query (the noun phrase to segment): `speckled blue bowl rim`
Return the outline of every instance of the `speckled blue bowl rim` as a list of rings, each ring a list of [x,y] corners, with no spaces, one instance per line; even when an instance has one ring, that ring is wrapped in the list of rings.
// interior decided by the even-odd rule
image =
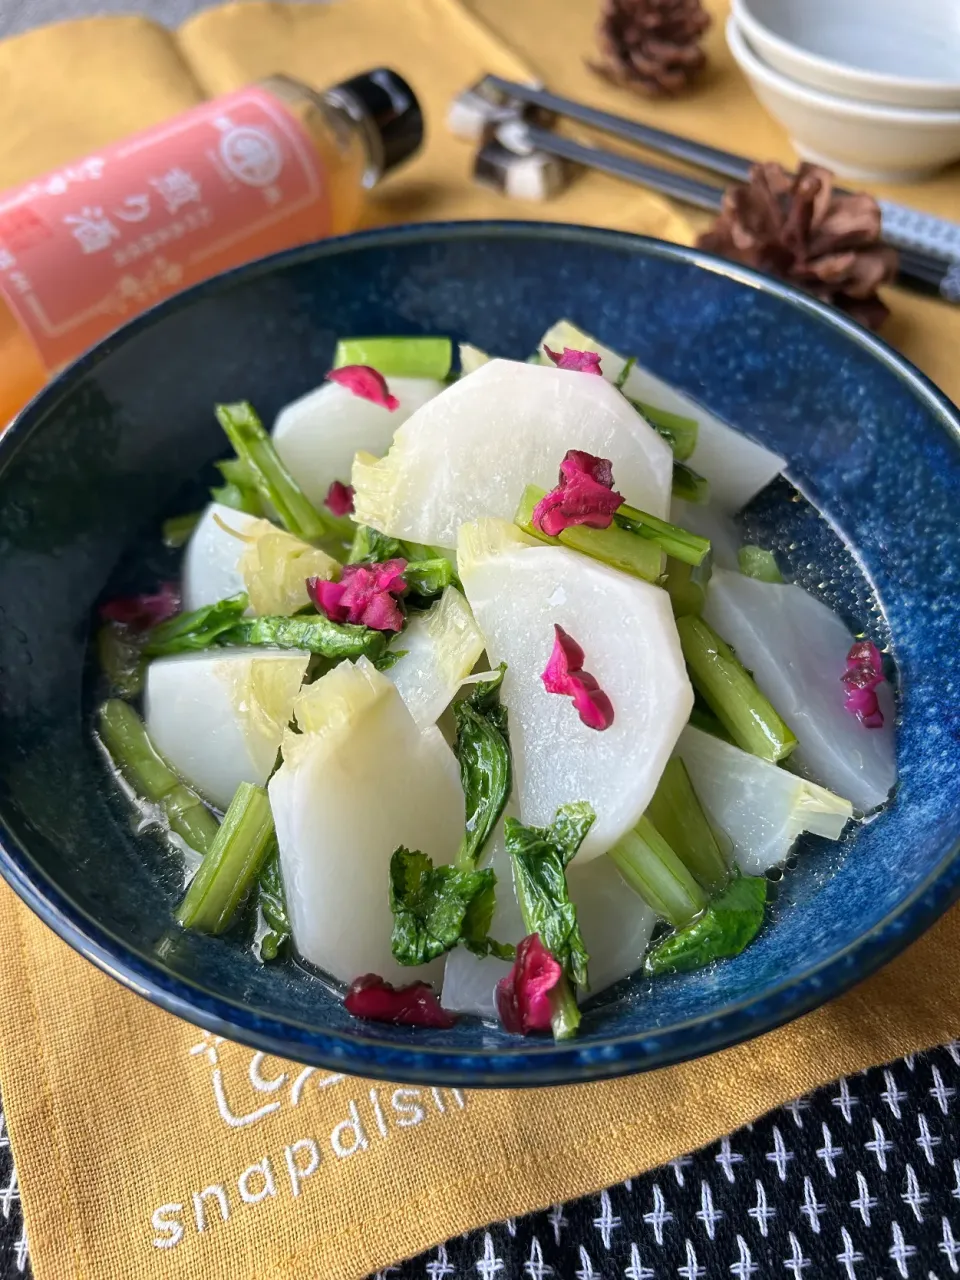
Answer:
[[[360,1023],[355,1033],[324,1033],[290,1021],[269,1018],[184,982],[129,949],[67,899],[32,862],[0,822],[0,875],[41,920],[80,954],[128,988],[183,1020],[265,1052],[318,1066],[397,1081],[478,1087],[567,1085],[660,1068],[723,1049],[773,1029],[841,994],[888,962],[931,926],[960,895],[960,840],[929,876],[874,928],[814,967],[755,998],[737,1002],[715,1016],[686,1020],[645,1035],[614,1036],[590,1042],[518,1041],[518,1047],[462,1052],[401,1046],[383,1041]],[[415,224],[356,233],[297,248],[224,273],[157,306],[99,344],[58,376],[21,412],[0,439],[0,471],[27,442],[33,429],[90,370],[141,330],[200,299],[299,262],[334,256],[355,246],[388,247],[495,235],[583,243],[690,264],[762,291],[842,333],[909,387],[960,447],[960,412],[922,373],[885,343],[838,311],[781,282],[702,251],[628,233],[569,224],[490,220]]]

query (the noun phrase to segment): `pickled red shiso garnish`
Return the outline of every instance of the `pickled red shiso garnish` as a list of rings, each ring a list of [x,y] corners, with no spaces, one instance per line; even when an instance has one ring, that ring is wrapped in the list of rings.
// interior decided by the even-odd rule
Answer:
[[[411,1025],[442,1029],[448,1029],[454,1025],[456,1020],[448,1011],[443,1009],[436,994],[428,983],[420,981],[401,987],[394,986],[375,974],[365,974],[353,981],[344,1000],[345,1007],[354,1017],[400,1025]]]

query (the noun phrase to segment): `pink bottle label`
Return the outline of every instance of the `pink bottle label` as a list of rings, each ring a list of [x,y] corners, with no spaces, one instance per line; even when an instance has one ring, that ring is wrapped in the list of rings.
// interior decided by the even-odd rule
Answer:
[[[197,107],[169,122],[102,149],[94,155],[0,196],[0,292],[50,370],[58,368],[127,320],[166,297],[234,265],[323,236],[331,229],[324,170],[307,133],[275,97],[255,86]]]

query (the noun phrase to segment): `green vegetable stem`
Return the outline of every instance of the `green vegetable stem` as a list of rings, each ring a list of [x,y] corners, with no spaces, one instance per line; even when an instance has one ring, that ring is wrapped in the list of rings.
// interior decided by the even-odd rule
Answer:
[[[177,916],[182,926],[213,934],[223,933],[252,886],[257,880],[266,857],[275,847],[274,822],[266,790],[249,783],[240,783],[213,843],[208,850],[177,911]]]
[[[680,560],[668,558],[666,571],[663,584],[669,595],[675,618],[690,614],[701,614],[706,598],[706,582],[710,579],[702,570]],[[704,568],[710,565],[707,561]]]
[[[660,547],[655,541],[619,527],[616,523],[605,530],[576,525],[563,530],[557,539],[547,535],[533,525],[532,517],[535,506],[545,494],[544,490],[532,485],[526,487],[514,518],[515,524],[527,533],[548,545],[562,544],[622,571],[650,582],[656,582],[661,574],[663,561]]]
[[[710,487],[707,479],[682,462],[675,461],[673,469],[672,496],[694,504],[704,504],[708,502],[710,497]]]
[[[155,749],[139,716],[127,703],[112,698],[104,704],[99,717],[99,735],[115,766],[138,795],[160,807],[171,830],[191,848],[205,856],[216,840],[219,828],[217,820],[195,792],[181,782]]]
[[[768,883],[765,877],[748,877],[737,873],[726,890],[711,903],[697,920],[667,935],[652,947],[644,961],[644,971],[651,975],[689,971],[703,967],[715,960],[733,957],[741,952],[755,937],[763,923]]]
[[[291,931],[279,859],[279,852],[275,850],[264,861],[259,878],[259,905],[260,925],[258,932],[260,959],[265,962],[275,961],[282,953],[291,937]]]
[[[508,816],[504,823],[506,849],[512,860],[516,890],[527,936],[537,932],[541,941],[563,968],[561,981],[551,994],[553,1002],[552,1028],[555,1038],[564,1039],[575,1035],[581,1017],[571,985],[588,989],[588,955],[577,921],[576,907],[570,899],[565,871],[595,820],[594,811],[588,803],[578,802],[559,807],[552,826],[545,828],[526,827]]]
[[[622,837],[608,852],[626,882],[662,917],[675,926],[685,925],[697,916],[707,905],[706,895],[689,870],[648,818],[644,816],[633,830]]]
[[[741,547],[738,552],[738,564],[741,574],[769,583],[780,584],[784,581],[773,553],[758,546],[749,544]]]
[[[492,832],[504,809],[512,787],[512,765],[508,734],[507,712],[500,702],[500,691],[507,664],[501,663],[496,679],[479,683],[468,697],[454,702],[453,711],[457,728],[455,744],[465,802],[465,833],[456,857],[456,865],[462,868],[475,867]]]
[[[614,520],[618,527],[654,542],[670,557],[693,566],[700,566],[712,549],[709,540],[630,506],[624,503],[615,513]]]
[[[179,549],[185,545],[202,516],[202,512],[193,512],[169,518],[162,524],[162,538],[164,546],[170,549]]]
[[[240,460],[248,468],[260,498],[271,505],[286,530],[308,541],[318,540],[335,532],[334,526],[312,505],[282,462],[252,405],[242,402],[236,404],[215,406],[216,416]]]
[[[384,378],[397,377],[424,378],[442,381],[448,377],[452,363],[452,343],[449,337],[410,337],[391,336],[385,337],[341,339],[336,345],[333,368],[355,365],[363,365],[375,368]]]
[[[654,827],[707,892],[712,895],[721,891],[727,883],[730,872],[709,820],[694,789],[685,765],[679,757],[674,756],[668,762],[646,813]]]
[[[97,634],[97,648],[100,665],[107,679],[111,693],[128,698],[137,696],[142,689],[146,663],[134,633],[127,627],[119,623],[109,622],[102,625]]]
[[[661,409],[642,401],[629,398],[630,402],[667,442],[671,447],[676,461],[682,463],[689,459],[696,447],[698,436],[698,424],[696,420]]]
[[[729,647],[700,617],[684,616],[676,620],[683,653],[694,684],[738,747],[765,760],[776,763],[788,756],[796,747],[798,740]]]

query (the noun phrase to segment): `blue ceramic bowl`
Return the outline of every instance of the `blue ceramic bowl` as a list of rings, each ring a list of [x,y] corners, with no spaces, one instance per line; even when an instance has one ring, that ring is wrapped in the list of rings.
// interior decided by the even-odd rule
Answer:
[[[836,312],[782,285],[698,252],[614,232],[528,223],[476,223],[390,229],[307,247],[231,273],[178,297],[126,328],[65,372],[24,412],[0,446],[0,873],[47,924],[90,960],[164,1008],[215,1032],[293,1059],[399,1080],[480,1085],[569,1083],[658,1067],[751,1037],[812,1008],[870,973],[924,930],[960,894],[960,710],[956,656],[960,622],[960,422],[956,411],[919,373],[878,340]],[[742,956],[705,973],[625,983],[596,999],[573,1042],[523,1041],[467,1018],[449,1032],[393,1028],[353,1021],[317,980],[290,963],[263,969],[241,941],[178,933],[171,915],[182,885],[179,861],[157,840],[135,837],[93,741],[88,636],[97,599],[158,569],[155,541],[162,517],[195,505],[225,442],[210,412],[214,401],[250,398],[266,418],[323,379],[337,334],[443,332],[502,354],[525,357],[551,321],[567,315],[614,347],[632,353],[748,434],[787,457],[794,489],[778,481],[745,514],[748,532],[777,546],[795,578],[892,646],[900,679],[899,788],[889,809],[839,846],[810,840],[781,882],[770,925]]]

